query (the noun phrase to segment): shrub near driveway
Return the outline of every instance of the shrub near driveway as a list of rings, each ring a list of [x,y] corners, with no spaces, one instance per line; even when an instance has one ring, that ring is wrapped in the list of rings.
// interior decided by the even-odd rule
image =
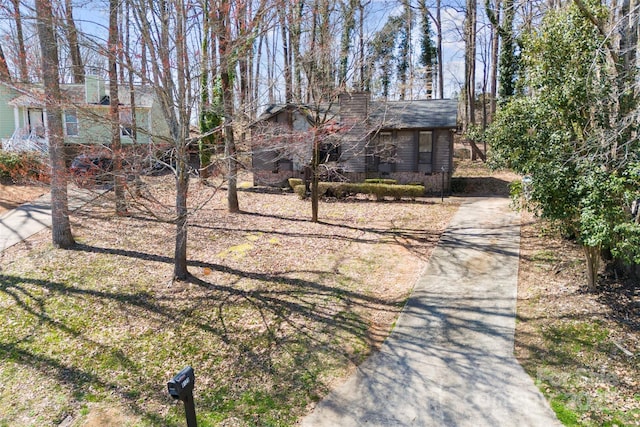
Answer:
[[[22,183],[49,182],[48,169],[45,162],[46,158],[38,153],[30,152],[11,152],[0,150],[0,181],[4,180],[14,183]]]
[[[421,268],[457,206],[424,202],[387,204],[383,210],[368,203],[333,203],[322,206],[320,224],[310,222],[310,204],[292,194],[281,195],[240,192],[240,203],[246,214],[227,214],[224,193],[193,184],[191,201],[212,199],[190,219],[189,252],[192,281],[172,284],[173,228],[139,212],[130,218],[112,217],[113,200],[99,199],[104,205],[93,205],[71,215],[72,226],[80,245],[72,251],[52,250],[45,232],[2,253],[1,262],[0,310],[5,321],[0,326],[0,374],[11,379],[0,388],[0,425],[57,425],[68,418],[80,426],[108,406],[116,405],[127,423],[138,425],[184,425],[184,411],[166,393],[166,381],[187,364],[194,367],[196,374],[195,402],[199,425],[290,425],[383,341],[402,307]],[[172,198],[170,177],[146,178],[154,197],[169,204]],[[160,204],[153,211],[163,213]]]
[[[343,198],[352,195],[374,195],[377,201],[384,200],[385,197],[391,197],[396,200],[400,200],[406,198],[413,200],[419,197],[423,197],[425,193],[425,188],[421,185],[401,185],[382,183],[345,183],[319,182],[319,193],[320,197],[329,197]],[[306,197],[306,189],[304,185],[295,185],[294,192],[302,198]]]

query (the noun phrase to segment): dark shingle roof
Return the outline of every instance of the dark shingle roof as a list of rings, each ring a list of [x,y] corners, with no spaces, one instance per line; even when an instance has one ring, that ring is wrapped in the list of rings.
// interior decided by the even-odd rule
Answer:
[[[392,101],[371,101],[369,105],[369,123],[382,129],[434,129],[438,128],[455,129],[457,125],[458,101],[454,99],[439,99],[434,100]],[[303,105],[275,104],[268,106],[256,122],[260,122],[276,115],[289,108],[313,114],[318,112]],[[325,115],[331,110],[330,116],[339,119],[339,105],[335,102],[328,110],[326,106],[320,107],[320,113]]]
[[[404,101],[372,102],[371,107],[371,121],[374,123],[379,123],[382,128],[391,129],[398,129],[443,128],[456,129],[457,123],[458,101],[454,99],[445,99],[441,100],[424,100]]]

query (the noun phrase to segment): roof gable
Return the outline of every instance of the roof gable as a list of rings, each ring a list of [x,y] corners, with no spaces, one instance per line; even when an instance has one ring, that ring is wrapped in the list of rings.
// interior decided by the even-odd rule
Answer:
[[[27,85],[23,84],[18,87],[8,87],[15,91],[18,96],[8,102],[9,105],[17,107],[36,107],[41,108],[45,106],[44,97],[45,99],[44,90],[42,85],[34,84]],[[85,86],[81,84],[61,84],[60,86],[63,103],[69,106],[79,107],[96,106],[105,106],[105,104],[87,104],[85,97]],[[136,105],[137,108],[151,108],[154,101],[154,95],[150,89],[141,87],[135,87]],[[120,106],[130,106],[130,92],[128,87],[119,87],[118,93]]]

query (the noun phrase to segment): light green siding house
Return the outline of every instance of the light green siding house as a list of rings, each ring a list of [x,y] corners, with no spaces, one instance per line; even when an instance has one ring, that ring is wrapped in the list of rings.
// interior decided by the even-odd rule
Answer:
[[[43,88],[38,85],[13,85],[0,83],[0,142],[5,150],[36,150],[47,151],[47,123]],[[65,143],[74,146],[108,146],[111,142],[111,125],[109,119],[109,105],[108,88],[103,81],[94,76],[88,76],[84,85],[70,84],[61,85],[63,101],[63,122]],[[149,88],[135,87],[135,118],[136,140],[133,139],[133,115],[130,100],[129,88],[120,88],[119,93],[120,126],[121,140],[124,145],[159,143],[166,143],[169,133],[168,127],[153,93]]]

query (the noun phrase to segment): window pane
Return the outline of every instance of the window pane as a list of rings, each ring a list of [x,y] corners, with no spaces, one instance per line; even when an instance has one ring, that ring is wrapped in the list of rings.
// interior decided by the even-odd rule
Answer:
[[[431,163],[432,159],[432,132],[420,132],[419,141],[419,148],[418,159],[420,164],[426,164]]]
[[[65,113],[65,128],[67,136],[78,136],[78,123],[76,114],[76,110],[66,110]]]
[[[133,135],[132,124],[132,111],[129,109],[119,109],[119,115],[121,130],[121,136],[127,137],[131,137]]]

